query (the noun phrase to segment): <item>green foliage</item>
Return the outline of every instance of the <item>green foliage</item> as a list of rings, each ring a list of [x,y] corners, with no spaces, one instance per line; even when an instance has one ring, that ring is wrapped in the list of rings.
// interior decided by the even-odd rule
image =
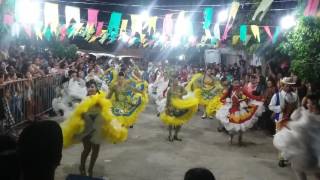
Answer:
[[[54,41],[50,42],[49,47],[52,52],[53,56],[60,57],[58,58],[75,59],[76,57],[76,53],[78,49],[76,45],[71,45],[65,42],[57,41],[59,40],[52,40]]]
[[[293,72],[303,79],[311,82],[315,82],[320,80],[320,50],[319,52],[320,46],[320,19],[312,17],[302,17],[299,21],[296,27],[292,31],[285,34],[284,41],[280,44],[279,49],[282,53],[286,54],[292,58],[292,63],[291,68]]]

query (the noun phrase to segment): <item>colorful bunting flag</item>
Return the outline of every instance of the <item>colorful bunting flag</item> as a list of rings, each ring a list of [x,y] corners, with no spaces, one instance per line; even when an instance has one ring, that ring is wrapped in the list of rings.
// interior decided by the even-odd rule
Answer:
[[[73,37],[76,36],[76,35],[81,33],[81,31],[83,28],[84,23],[77,23],[75,26],[75,31],[73,35]]]
[[[253,22],[258,16],[260,16],[259,21],[262,21],[263,18],[267,12],[273,1],[274,0],[262,0],[255,12],[253,18],[252,17]]]
[[[31,25],[29,24],[24,24],[22,25],[26,33],[29,37],[30,39],[32,35],[32,32]]]
[[[205,39],[208,40],[206,39],[211,39],[212,37],[211,33],[209,29],[205,29]]]
[[[276,26],[275,32],[272,40],[273,44],[275,44],[276,43],[278,38],[281,31],[279,26]]]
[[[122,15],[122,13],[116,12],[112,12],[108,27],[108,30],[109,38],[111,41],[112,42],[116,40],[119,33],[120,26]]]
[[[35,32],[36,38],[42,40],[43,34],[42,30],[43,24],[40,22],[39,22],[35,25],[34,29],[35,27]]]
[[[52,37],[51,28],[51,26],[49,25],[45,27],[44,32],[45,33],[43,33],[45,38],[46,38],[47,41],[51,41]]]
[[[257,39],[259,43],[260,41],[260,36],[259,27],[256,25],[251,25],[251,29],[253,34],[256,40]]]
[[[150,17],[148,20],[148,31],[150,34],[153,29],[153,32],[156,32],[156,28],[157,22],[158,17],[156,16],[152,16],[154,17]]]
[[[127,28],[128,20],[127,19],[123,19],[121,24],[120,33],[123,32],[127,32]]]
[[[252,36],[251,35],[247,35],[247,38],[245,43],[244,41],[244,45],[247,45],[250,40]]]
[[[3,20],[3,24],[6,25],[12,25],[14,23],[14,19],[12,15],[10,14],[5,14],[3,18],[5,18]]]
[[[76,22],[74,23],[80,23],[80,9],[77,7],[70,6],[66,6],[65,9],[65,10],[66,26],[68,27],[71,21],[72,20]]]
[[[305,16],[314,16],[316,15],[319,4],[319,0],[308,0],[307,6],[306,7],[304,13]]]
[[[19,37],[20,31],[20,27],[18,23],[14,23],[11,28],[11,35],[14,37]]]
[[[232,45],[234,45],[238,44],[240,37],[239,35],[234,35],[232,39]]]
[[[173,25],[172,14],[166,14],[163,22],[163,35],[166,36],[171,36],[173,32]]]
[[[141,16],[139,15],[131,15],[131,31],[133,36],[135,33],[139,33],[141,36],[142,32],[142,26],[143,22]]]
[[[240,6],[240,3],[238,2],[234,2],[236,1],[232,2],[230,11],[229,12],[228,20],[226,25],[224,33],[222,39],[225,40],[227,39],[227,35],[231,28],[233,24],[237,14],[238,10]]]
[[[84,34],[85,36],[85,40],[89,41],[95,32],[95,28],[93,24],[87,24],[87,26]]]
[[[71,38],[75,33],[76,29],[75,25],[76,26],[74,23],[73,25],[69,25],[69,27],[67,29],[67,34],[68,38]]]
[[[88,20],[87,24],[92,25],[96,25],[98,20],[98,16],[99,10],[93,9],[88,9]]]
[[[58,4],[56,4],[45,2],[44,7],[44,18],[45,26],[51,25],[50,26],[50,28],[47,28],[55,32],[56,32],[57,28],[59,24],[59,15]]]
[[[220,40],[220,24],[218,23],[216,23],[214,27],[214,38]]]
[[[66,25],[62,25],[60,31],[60,41],[63,41],[67,35],[67,30]]]
[[[204,22],[203,27],[206,31],[206,29],[210,29],[211,23],[212,23],[213,13],[213,8],[205,8],[204,11]]]
[[[264,30],[265,30],[270,40],[274,39],[273,38],[272,34],[270,30],[270,27],[268,26],[264,26]]]
[[[98,41],[102,44],[104,44],[104,43],[107,39],[108,38],[108,34],[107,30],[102,30],[102,36],[100,40]]]
[[[240,39],[242,42],[246,42],[247,36],[247,25],[241,25],[240,28]]]
[[[98,24],[96,30],[96,36],[100,36],[101,32],[102,34],[103,22],[98,22]]]

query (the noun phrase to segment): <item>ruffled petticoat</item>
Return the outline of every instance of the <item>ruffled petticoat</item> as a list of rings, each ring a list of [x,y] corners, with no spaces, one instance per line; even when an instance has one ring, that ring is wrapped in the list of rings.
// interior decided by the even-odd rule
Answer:
[[[274,137],[273,143],[276,148],[281,151],[283,157],[291,162],[294,169],[304,172],[315,172],[320,173],[320,115],[313,114],[302,108],[298,108],[291,116],[292,121],[288,122],[288,128],[282,128]]]
[[[245,102],[242,102],[240,106],[239,111],[236,111],[230,114],[230,110],[232,106],[230,100],[227,100],[226,104],[218,110],[216,114],[216,118],[221,122],[227,131],[232,132],[244,132],[251,128],[257,122],[258,118],[255,114],[258,106],[250,105],[247,106]]]
[[[249,103],[247,104],[251,105],[255,105],[257,106],[256,115],[258,117],[259,117],[264,113],[266,109],[265,108],[264,103],[263,101],[253,100],[255,99],[250,99]]]

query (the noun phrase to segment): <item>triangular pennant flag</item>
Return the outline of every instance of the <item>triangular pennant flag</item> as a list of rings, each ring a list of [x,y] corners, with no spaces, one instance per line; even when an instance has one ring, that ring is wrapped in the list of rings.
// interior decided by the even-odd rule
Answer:
[[[73,22],[74,23],[80,23],[80,8],[71,6],[65,6],[65,14],[66,22],[66,26],[69,26],[72,20]]]
[[[60,30],[60,41],[63,41],[65,38],[67,34],[67,30],[65,25],[63,25]]]
[[[95,31],[94,25],[87,25],[85,36],[85,40],[89,41],[94,33]]]
[[[273,39],[272,32],[271,34],[270,27],[268,26],[264,26],[264,30],[265,30],[267,34],[271,41]]]
[[[214,27],[214,38],[220,40],[220,24],[218,23],[216,23]]]
[[[100,36],[101,32],[102,34],[103,22],[98,22],[98,24],[96,30],[96,36]]]
[[[141,15],[131,15],[131,31],[133,36],[135,33],[139,33],[141,36],[142,32],[142,24],[143,24],[142,20]]]
[[[280,32],[280,27],[278,26],[276,26],[275,32],[272,40],[273,44],[276,43],[278,38],[281,31]]]
[[[128,21],[127,19],[123,19],[121,24],[120,33],[122,32],[126,32],[127,31],[127,27]]]
[[[44,5],[44,18],[45,26],[51,25],[50,26],[50,30],[55,33],[57,33],[57,29],[59,24],[59,11],[58,4],[51,3],[47,2],[45,2]]]
[[[108,34],[107,30],[102,30],[103,35],[102,36],[100,40],[98,41],[102,44],[104,44],[104,43],[107,39],[108,38]]]
[[[95,35],[93,36],[92,36],[90,40],[87,42],[91,43],[95,42],[98,37]]]
[[[13,16],[9,14],[5,14],[3,18],[3,24],[6,25],[12,25],[14,22],[14,17]]]
[[[50,41],[52,39],[51,26],[50,25],[48,26],[44,29],[44,33],[43,33],[45,38],[46,38],[47,41]]]
[[[29,24],[24,24],[23,27],[26,33],[29,37],[30,39],[32,36],[32,32],[31,25]]]
[[[211,39],[212,37],[212,36],[209,29],[205,29],[205,38],[207,39]]]
[[[253,34],[256,40],[257,39],[259,43],[260,41],[260,36],[259,27],[256,25],[251,25],[251,29]]]
[[[247,25],[241,25],[240,28],[240,39],[242,42],[246,42],[247,36]]]
[[[212,23],[213,13],[213,8],[205,8],[204,11],[204,22],[203,27],[206,31],[206,29],[210,29],[211,23]]]
[[[116,12],[112,12],[108,27],[108,30],[109,38],[111,41],[112,42],[116,40],[119,34],[120,25],[122,16],[122,13]]]
[[[70,25],[67,29],[67,34],[68,38],[70,38],[75,34],[76,30],[76,26],[77,25],[74,24]]]
[[[84,24],[85,23],[77,23],[75,26],[75,31],[73,35],[73,37],[79,34],[80,34],[80,37],[82,35],[80,33],[82,32],[80,31],[84,28],[82,28]]]
[[[43,25],[41,22],[39,22],[34,26],[36,38],[42,40],[43,35],[42,31]]]
[[[166,36],[171,36],[173,32],[173,27],[174,27],[173,25],[172,14],[166,14],[163,22],[163,35]]]
[[[251,35],[247,35],[247,38],[245,43],[243,44],[246,45],[247,45],[250,40],[252,36]]]
[[[158,17],[156,16],[152,16],[154,17],[150,17],[148,21],[148,31],[150,34],[152,29],[154,31],[152,32],[156,32],[156,26]]]
[[[267,12],[273,1],[274,0],[262,0],[255,12],[253,18],[252,17],[253,22],[258,16],[260,16],[259,21],[262,21],[263,18]]]
[[[86,22],[90,25],[96,25],[97,23],[98,16],[99,10],[93,9],[88,9],[88,22]]]
[[[239,35],[234,35],[232,39],[232,45],[234,45],[238,44],[240,37]]]
[[[306,16],[314,16],[316,15],[319,4],[319,0],[308,0],[308,3],[305,9],[304,14]]]
[[[235,2],[232,2],[231,7],[229,13],[228,19],[225,29],[222,39],[225,40],[227,39],[227,35],[230,30],[232,27],[237,14],[238,10],[240,6],[240,4],[241,3],[233,1]]]

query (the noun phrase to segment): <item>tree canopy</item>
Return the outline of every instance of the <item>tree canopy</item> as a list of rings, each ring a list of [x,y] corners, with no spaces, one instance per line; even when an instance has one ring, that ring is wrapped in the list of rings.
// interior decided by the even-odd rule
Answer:
[[[297,75],[301,78],[310,82],[320,82],[320,50],[319,52],[320,46],[320,18],[310,17],[302,17],[298,22],[296,27],[291,31],[286,33],[283,41],[280,45],[279,48],[281,52],[288,55],[292,59],[291,70]]]

